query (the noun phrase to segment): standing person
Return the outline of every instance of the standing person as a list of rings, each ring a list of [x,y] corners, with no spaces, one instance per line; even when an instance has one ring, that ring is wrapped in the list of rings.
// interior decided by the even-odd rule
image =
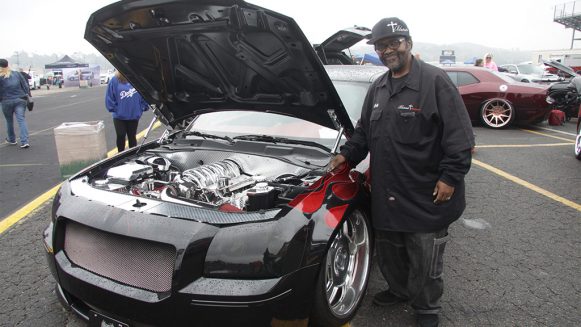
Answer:
[[[483,59],[479,58],[475,60],[474,66],[478,67],[482,67],[484,66]]]
[[[6,121],[7,137],[6,142],[11,145],[17,145],[14,127],[14,118],[15,116],[19,126],[20,147],[24,149],[29,148],[28,131],[25,117],[27,97],[30,93],[28,83],[20,73],[12,71],[8,66],[8,61],[5,59],[0,59],[0,96],[2,107],[2,111]]]
[[[493,57],[491,53],[486,53],[484,57],[484,67],[494,71],[498,71],[498,68],[496,64],[492,59]]]
[[[148,110],[149,106],[141,96],[122,74],[117,71],[109,83],[106,94],[106,107],[108,111],[112,113],[113,120],[116,133],[116,145],[119,153],[125,149],[126,136],[127,137],[130,148],[136,146],[137,142],[136,137],[137,129],[139,120],[143,112]]]
[[[24,72],[23,68],[19,68],[19,71],[26,80],[27,82],[29,82],[27,81],[31,79],[30,73],[29,75],[27,72]]]
[[[372,220],[375,231],[376,245],[379,267],[390,288],[375,295],[373,302],[377,305],[384,306],[409,301],[414,309],[419,326],[437,326],[439,322],[440,300],[443,293],[443,253],[448,237],[448,226],[460,217],[465,207],[465,195],[464,176],[469,170],[471,162],[471,149],[474,145],[472,127],[465,107],[457,89],[445,72],[439,68],[416,59],[411,53],[413,42],[406,24],[397,17],[381,19],[373,28],[369,44],[373,44],[380,59],[390,70],[376,80],[369,89],[354,133],[329,164],[329,169],[333,170],[346,162],[353,168],[370,153],[371,198]]]

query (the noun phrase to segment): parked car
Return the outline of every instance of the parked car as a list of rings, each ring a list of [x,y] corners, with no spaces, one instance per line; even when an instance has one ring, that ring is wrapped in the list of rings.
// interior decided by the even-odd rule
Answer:
[[[548,71],[544,69],[544,66],[534,65],[530,63],[523,63],[521,64],[512,64],[500,65],[501,68],[505,69],[505,74],[510,77],[517,81],[527,83],[549,83],[558,82],[564,79],[557,75],[549,73]]]
[[[537,123],[546,120],[551,109],[546,100],[549,85],[517,82],[501,73],[492,71],[485,68],[468,66],[443,67],[459,90],[472,122],[480,122],[491,128],[504,128],[516,123]]]
[[[354,58],[348,55],[344,51],[357,43],[370,34],[372,32],[369,28],[358,26],[344,29],[337,32],[320,44],[314,44],[313,46],[319,57],[325,65],[351,65],[355,64]]]
[[[34,71],[28,71],[27,74],[32,78],[28,79],[29,87],[32,90],[36,89],[40,89],[41,83],[41,76],[39,75]]]
[[[352,319],[362,301],[370,274],[373,234],[369,219],[369,196],[362,172],[346,166],[331,174],[324,168],[341,142],[352,133],[368,87],[386,68],[357,66],[328,67],[328,73],[293,18],[237,0],[194,2],[155,0],[114,3],[90,15],[84,37],[122,71],[134,87],[155,107],[155,113],[169,128],[160,139],[126,151],[87,168],[65,181],[53,202],[52,216],[43,236],[49,267],[57,283],[57,294],[65,306],[70,307],[91,325],[226,326],[270,326],[272,319],[289,320],[310,316],[312,326],[341,326]]]
[[[578,117],[581,103],[581,76],[574,71],[571,67],[565,66],[558,62],[554,61],[543,61],[545,65],[557,70],[559,74],[570,77],[563,81],[551,85],[548,91],[547,102],[554,108],[564,112],[567,121],[571,120],[574,117]],[[578,127],[579,125],[579,119],[578,121]]]
[[[100,74],[100,84],[108,84],[110,80],[114,75],[114,71],[108,71]]]

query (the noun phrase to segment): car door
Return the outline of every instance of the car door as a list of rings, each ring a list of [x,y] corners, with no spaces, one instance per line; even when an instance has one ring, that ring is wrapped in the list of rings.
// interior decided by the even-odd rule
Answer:
[[[468,72],[458,71],[445,71],[458,89],[461,95],[470,117],[472,121],[477,121],[479,116],[479,112],[483,99],[479,92],[477,92],[478,86],[480,82],[475,76]]]

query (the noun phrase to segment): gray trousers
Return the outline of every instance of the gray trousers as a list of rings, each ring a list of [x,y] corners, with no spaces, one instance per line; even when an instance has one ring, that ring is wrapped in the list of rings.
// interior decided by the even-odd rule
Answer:
[[[409,301],[417,314],[437,314],[441,309],[440,300],[443,293],[443,256],[446,243],[449,239],[447,228],[431,233],[413,233],[375,230],[376,250],[379,267],[389,286],[389,290],[394,294]]]

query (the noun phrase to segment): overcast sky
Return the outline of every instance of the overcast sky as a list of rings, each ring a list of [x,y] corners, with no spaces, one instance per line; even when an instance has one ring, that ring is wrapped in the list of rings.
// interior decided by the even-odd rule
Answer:
[[[248,2],[291,16],[296,20],[311,43],[319,43],[339,29],[355,25],[371,27],[382,17],[396,16],[405,21],[415,42],[442,44],[469,42],[496,48],[528,50],[570,49],[573,31],[553,21],[555,7],[559,8],[572,1],[546,0],[497,0],[477,1],[455,0],[403,0],[397,1],[381,0],[354,1],[322,0],[255,0]],[[92,12],[114,1],[110,0],[3,0],[3,7],[0,13],[0,24],[1,38],[0,57],[8,57],[19,51],[42,54],[98,53],[93,47],[83,39],[86,22]],[[576,41],[575,48],[581,48],[581,41]],[[576,5],[581,12],[581,1]]]

